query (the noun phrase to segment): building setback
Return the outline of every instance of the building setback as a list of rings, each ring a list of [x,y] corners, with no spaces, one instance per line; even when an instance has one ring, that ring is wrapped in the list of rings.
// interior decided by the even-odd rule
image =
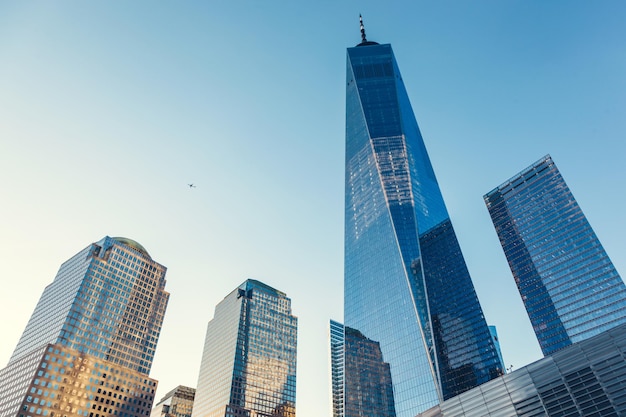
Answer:
[[[347,52],[346,121],[344,323],[379,343],[382,356],[389,365],[393,387],[395,411],[399,417],[412,417],[417,413],[500,375],[503,371],[447,211],[391,47],[368,41],[362,26],[362,42]]]
[[[121,417],[146,416],[150,414],[158,381],[148,377],[169,297],[165,289],[166,268],[153,260],[143,246],[131,239],[106,237],[88,246],[63,264],[52,283],[46,287],[6,367],[0,373],[0,417],[42,416],[47,417],[99,417],[113,415]]]
[[[556,353],[462,394],[428,410],[416,417],[507,417],[556,416],[613,417],[626,416],[626,323],[593,337],[566,347]]]
[[[544,355],[548,355],[576,342],[589,338],[626,321],[626,287],[587,220],[549,154],[484,196],[486,204],[526,309]]]
[[[249,279],[224,298],[216,307],[214,317],[208,324],[192,417],[253,417],[260,416],[295,417],[297,325],[297,318],[291,313],[291,300],[283,293],[259,281]]]

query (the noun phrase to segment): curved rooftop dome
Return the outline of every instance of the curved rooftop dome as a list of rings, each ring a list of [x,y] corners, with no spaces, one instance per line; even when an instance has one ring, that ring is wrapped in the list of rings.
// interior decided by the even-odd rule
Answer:
[[[120,243],[130,247],[140,252],[145,255],[149,258],[152,259],[148,252],[147,251],[142,245],[135,241],[131,239],[123,237],[113,237],[113,239]]]

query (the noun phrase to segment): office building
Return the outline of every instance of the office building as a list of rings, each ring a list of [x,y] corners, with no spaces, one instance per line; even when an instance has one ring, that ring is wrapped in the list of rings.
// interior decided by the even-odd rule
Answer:
[[[345,245],[344,324],[361,332],[369,338],[378,342],[384,359],[390,366],[396,414],[402,417],[412,417],[418,412],[500,375],[503,371],[438,185],[396,61],[390,45],[367,41],[362,25],[362,43],[347,50],[345,213]]]
[[[367,338],[358,330],[346,327],[339,323],[331,320],[331,364],[333,403],[333,417],[396,417],[390,369],[389,364],[384,361],[379,343]]]
[[[286,294],[258,281],[249,279],[224,298],[216,307],[213,319],[208,323],[192,417],[259,417],[264,416],[295,417],[297,324],[297,318],[291,313],[291,301]]]
[[[75,416],[96,417],[115,415],[121,417],[148,416],[151,409],[157,384],[149,375],[169,296],[165,289],[166,268],[153,260],[145,249],[138,243],[129,239],[107,237],[90,245],[62,264],[53,282],[46,287],[5,369],[0,372],[0,417],[42,416],[47,417]]]
[[[613,417],[626,416],[626,323],[580,342],[572,344],[553,354],[525,367],[514,371],[444,402],[418,415],[417,417],[532,417],[556,416]]]
[[[622,323],[626,323],[626,287],[550,156],[546,156],[484,196],[491,217],[526,309],[544,355],[548,355],[571,344],[593,336]]]
[[[166,394],[154,407],[151,413],[150,417],[191,417],[194,402],[195,392],[194,388],[179,386]]]

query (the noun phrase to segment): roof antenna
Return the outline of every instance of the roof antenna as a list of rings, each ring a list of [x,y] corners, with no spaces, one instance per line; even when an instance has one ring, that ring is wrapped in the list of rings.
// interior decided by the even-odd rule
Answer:
[[[360,21],[360,29],[362,41],[363,43],[367,42],[362,16],[360,13],[359,17]]]

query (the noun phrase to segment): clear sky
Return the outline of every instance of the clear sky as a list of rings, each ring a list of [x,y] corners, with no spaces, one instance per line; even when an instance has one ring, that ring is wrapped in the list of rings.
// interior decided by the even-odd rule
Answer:
[[[488,322],[498,327],[506,364],[519,368],[542,356],[481,196],[546,154],[550,153],[619,271],[626,275],[626,223],[621,209],[626,205],[626,1],[473,1],[260,1],[6,1],[0,2],[0,312],[0,367],[5,365],[45,286],[52,281],[61,263],[104,235],[129,237],[143,244],[156,260],[167,266],[171,297],[151,375],[160,381],[157,400],[176,385],[196,386],[206,325],[219,301],[248,277],[258,279],[289,294],[299,324],[297,411],[300,417],[329,415],[328,320],[342,320],[345,91],[345,49],[359,43],[358,14],[363,14],[369,40],[392,44],[421,130]]]

